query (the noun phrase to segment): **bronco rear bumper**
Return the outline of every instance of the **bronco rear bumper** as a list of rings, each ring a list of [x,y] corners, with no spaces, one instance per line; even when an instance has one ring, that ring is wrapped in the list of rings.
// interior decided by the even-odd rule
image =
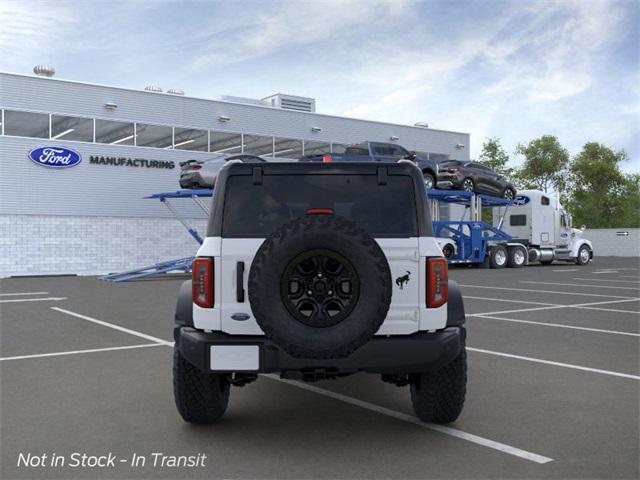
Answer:
[[[300,372],[314,372],[323,371],[329,374],[346,374],[361,371],[373,373],[403,374],[432,371],[448,364],[457,356],[464,347],[466,334],[464,326],[449,327],[437,332],[419,332],[412,335],[400,336],[377,336],[345,358],[327,359],[310,359],[293,357],[264,336],[233,336],[220,332],[207,332],[184,326],[175,326],[174,333],[176,346],[183,357],[201,370],[207,372],[231,372],[236,371],[263,373],[295,371]],[[217,352],[224,352],[223,360],[220,364],[221,368],[216,368]],[[232,368],[235,360],[239,368]],[[245,354],[255,357],[248,359]],[[240,347],[235,349],[226,347]]]

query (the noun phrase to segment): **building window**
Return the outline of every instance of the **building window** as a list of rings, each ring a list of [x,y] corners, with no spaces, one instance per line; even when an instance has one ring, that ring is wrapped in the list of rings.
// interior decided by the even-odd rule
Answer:
[[[262,136],[256,135],[244,135],[244,149],[243,153],[246,153],[259,156],[264,156],[273,157],[273,137]]]
[[[340,154],[344,154],[348,145],[335,143],[331,143],[331,152],[334,153]]]
[[[242,135],[240,134],[224,132],[220,132],[210,131],[210,152],[214,153],[227,154],[229,155],[242,153]]]
[[[321,155],[330,152],[330,147],[331,149],[330,143],[326,142],[304,141],[304,155]]]
[[[171,148],[173,144],[173,132],[171,127],[157,125],[136,123],[136,146],[152,147],[159,148]]]
[[[89,142],[93,142],[93,119],[58,115],[52,115],[51,120],[51,139],[56,139]]]
[[[275,137],[274,140],[274,151],[273,156],[277,158],[281,158],[298,159],[302,156],[302,146],[303,142],[300,140],[283,138]]]
[[[544,196],[542,196],[541,199],[541,205],[546,206],[550,205],[550,199],[548,197]]]
[[[95,124],[95,140],[97,143],[126,145],[134,145],[134,123],[106,120],[102,120],[96,119]]]
[[[182,150],[203,151],[208,151],[208,132],[205,130],[189,129],[176,127],[174,130],[174,148]]]
[[[17,136],[49,139],[49,114],[4,110],[4,135]]]

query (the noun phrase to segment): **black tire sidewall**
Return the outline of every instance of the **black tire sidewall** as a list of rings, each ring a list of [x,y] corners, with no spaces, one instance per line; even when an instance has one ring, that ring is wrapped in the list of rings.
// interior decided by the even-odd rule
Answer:
[[[491,248],[490,263],[491,268],[504,268],[507,264],[509,258],[509,254],[506,248],[502,246],[495,246]],[[496,261],[496,252],[502,250],[505,256],[505,260],[503,264],[498,264]]]
[[[378,329],[386,316],[391,300],[391,275],[386,257],[375,241],[352,222],[333,217],[317,218],[304,217],[280,228],[261,245],[253,261],[249,276],[249,299],[253,313],[259,325],[268,337],[294,356],[318,358],[335,358],[347,355],[370,339]],[[291,315],[281,297],[281,279],[291,260],[300,254],[315,249],[333,250],[348,259],[355,271],[359,281],[359,298],[351,313],[343,320],[335,325],[324,327],[315,327],[304,324]]]

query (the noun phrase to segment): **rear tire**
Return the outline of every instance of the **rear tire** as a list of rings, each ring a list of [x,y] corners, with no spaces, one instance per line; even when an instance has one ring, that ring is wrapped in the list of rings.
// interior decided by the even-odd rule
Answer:
[[[436,188],[436,184],[434,176],[431,173],[427,172],[423,172],[423,179],[425,186],[427,190]]]
[[[444,424],[453,422],[457,419],[463,408],[465,399],[467,375],[466,350],[463,344],[461,352],[450,364],[434,372],[411,375],[411,398],[416,417],[425,422]]]
[[[496,245],[491,248],[490,257],[490,267],[494,269],[504,268],[507,264],[508,258],[507,250],[504,246],[500,245]]]
[[[475,190],[475,184],[472,178],[465,178],[462,183],[461,186],[461,190],[468,192],[474,192]]]
[[[508,259],[507,266],[510,268],[518,268],[522,267],[526,264],[527,254],[526,250],[522,247],[514,246],[516,247],[508,247]]]
[[[205,373],[190,363],[181,355],[176,345],[174,349],[173,366],[173,382],[175,403],[179,412],[184,420],[189,423],[204,424],[214,423],[222,417],[226,411],[228,405],[230,385],[227,376],[222,374]]]

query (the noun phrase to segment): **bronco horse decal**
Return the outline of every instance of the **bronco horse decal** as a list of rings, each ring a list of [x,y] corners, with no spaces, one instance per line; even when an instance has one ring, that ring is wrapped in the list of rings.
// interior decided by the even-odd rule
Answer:
[[[411,273],[410,271],[406,271],[406,275],[399,277],[395,280],[396,285],[402,290],[405,284],[409,282]]]

